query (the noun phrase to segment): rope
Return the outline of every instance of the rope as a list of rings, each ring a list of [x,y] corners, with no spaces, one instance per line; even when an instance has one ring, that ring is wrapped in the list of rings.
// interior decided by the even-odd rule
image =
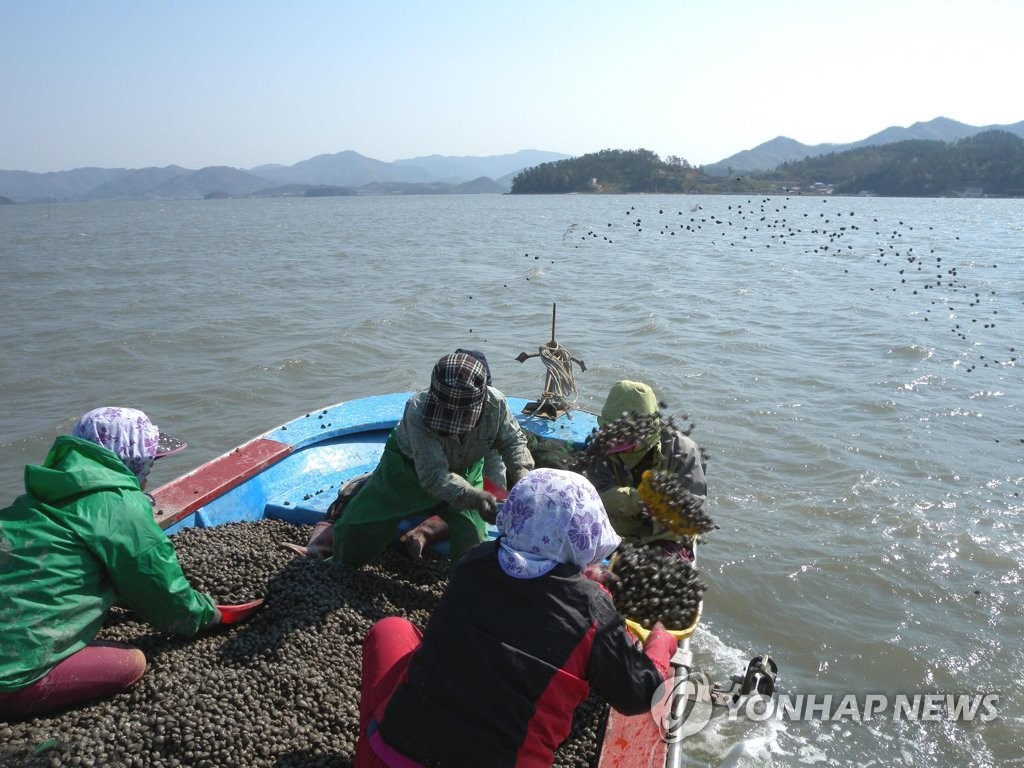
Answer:
[[[548,398],[556,397],[570,408],[575,406],[579,395],[575,377],[572,367],[572,359],[568,350],[554,342],[554,346],[545,345],[539,348],[541,359],[544,364],[550,381],[554,391],[546,391],[543,397]]]

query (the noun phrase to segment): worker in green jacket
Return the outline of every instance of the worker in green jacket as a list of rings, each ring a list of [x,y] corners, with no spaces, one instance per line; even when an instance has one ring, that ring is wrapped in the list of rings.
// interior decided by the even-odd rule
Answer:
[[[597,419],[599,426],[603,431],[623,422],[646,423],[647,429],[630,441],[609,444],[607,452],[583,472],[598,490],[616,533],[628,540],[645,544],[657,544],[665,549],[678,552],[686,559],[692,559],[689,538],[675,534],[659,521],[643,514],[638,488],[646,470],[668,472],[677,477],[680,483],[694,498],[703,502],[707,497],[707,455],[687,433],[661,416],[657,398],[652,388],[644,382],[621,380],[614,384]]]
[[[248,617],[261,601],[241,606],[217,606],[209,595],[193,590],[183,573],[172,543],[154,520],[151,498],[143,492],[153,460],[185,448],[184,443],[161,432],[142,411],[129,408],[98,408],[81,417],[71,434],[57,437],[42,466],[25,466],[25,493],[0,512],[0,720],[23,719],[122,692],[143,676],[147,661],[141,651],[129,645],[95,640],[111,606],[118,604],[131,609],[157,629],[188,637],[219,623],[233,623]]]

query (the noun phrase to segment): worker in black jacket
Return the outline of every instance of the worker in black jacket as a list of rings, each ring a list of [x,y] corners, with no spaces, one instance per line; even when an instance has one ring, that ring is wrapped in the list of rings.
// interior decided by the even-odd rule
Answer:
[[[593,691],[625,715],[648,711],[668,674],[676,640],[658,624],[642,650],[630,636],[607,591],[582,571],[607,557],[620,544],[594,486],[580,474],[558,469],[536,469],[515,484],[497,517],[500,539],[472,548],[453,569],[447,589],[422,633],[404,618],[391,617],[374,624],[364,643],[360,735],[354,767],[403,765],[544,768],[552,764],[554,752],[569,733],[574,709]]]

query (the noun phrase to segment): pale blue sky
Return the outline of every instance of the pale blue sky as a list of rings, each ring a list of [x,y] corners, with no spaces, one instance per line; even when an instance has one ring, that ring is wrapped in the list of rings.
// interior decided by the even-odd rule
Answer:
[[[55,171],[87,166],[118,167],[290,164],[316,155],[351,150],[384,161],[428,154],[489,156],[530,148],[577,155],[609,148],[646,148],[662,156],[679,155],[694,164],[712,163],[782,134],[808,144],[855,141],[885,128],[945,116],[976,126],[1024,121],[1020,90],[1024,4],[1021,0],[682,0],[615,2],[600,0],[445,0],[397,2],[393,0],[220,0],[0,0],[0,170]]]

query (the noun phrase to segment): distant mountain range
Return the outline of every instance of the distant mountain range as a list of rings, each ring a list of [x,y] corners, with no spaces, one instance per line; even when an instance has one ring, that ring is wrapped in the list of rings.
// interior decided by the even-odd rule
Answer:
[[[221,165],[192,170],[173,165],[162,168],[126,169],[81,168],[67,171],[44,173],[0,170],[0,197],[15,202],[80,201],[341,194],[398,194],[501,193],[510,191],[512,178],[521,171],[545,163],[571,158],[567,154],[536,150],[524,150],[511,154],[482,157],[458,157],[434,155],[384,162],[349,151],[321,155],[290,165],[263,165],[245,171]],[[860,141],[846,144],[806,145],[783,136],[701,168],[706,175],[723,176],[771,170],[786,162],[873,145],[893,143],[914,138],[955,142],[996,127],[1024,138],[1024,122],[1009,125],[971,126],[943,117],[908,127],[890,127]]]
[[[700,168],[705,174],[713,176],[725,176],[773,170],[783,163],[797,161],[830,153],[838,153],[863,147],[895,143],[906,140],[936,140],[952,143],[990,129],[1000,129],[1024,138],[1024,121],[1009,125],[970,126],[948,118],[939,117],[927,122],[918,122],[907,128],[892,126],[857,142],[842,144],[831,144],[806,145],[781,135],[752,149],[742,151],[720,161]]]
[[[325,187],[335,194],[403,194],[502,193],[510,190],[512,177],[521,170],[544,163],[569,158],[566,154],[535,150],[522,150],[513,154],[479,157],[447,157],[434,155],[385,163],[350,151],[322,155],[288,166],[267,164],[246,171],[221,165],[192,170],[173,165],[162,168],[124,169],[82,168],[68,171],[41,173],[18,171],[0,171],[0,197],[15,202],[86,201],[261,196],[295,196],[324,193]]]

